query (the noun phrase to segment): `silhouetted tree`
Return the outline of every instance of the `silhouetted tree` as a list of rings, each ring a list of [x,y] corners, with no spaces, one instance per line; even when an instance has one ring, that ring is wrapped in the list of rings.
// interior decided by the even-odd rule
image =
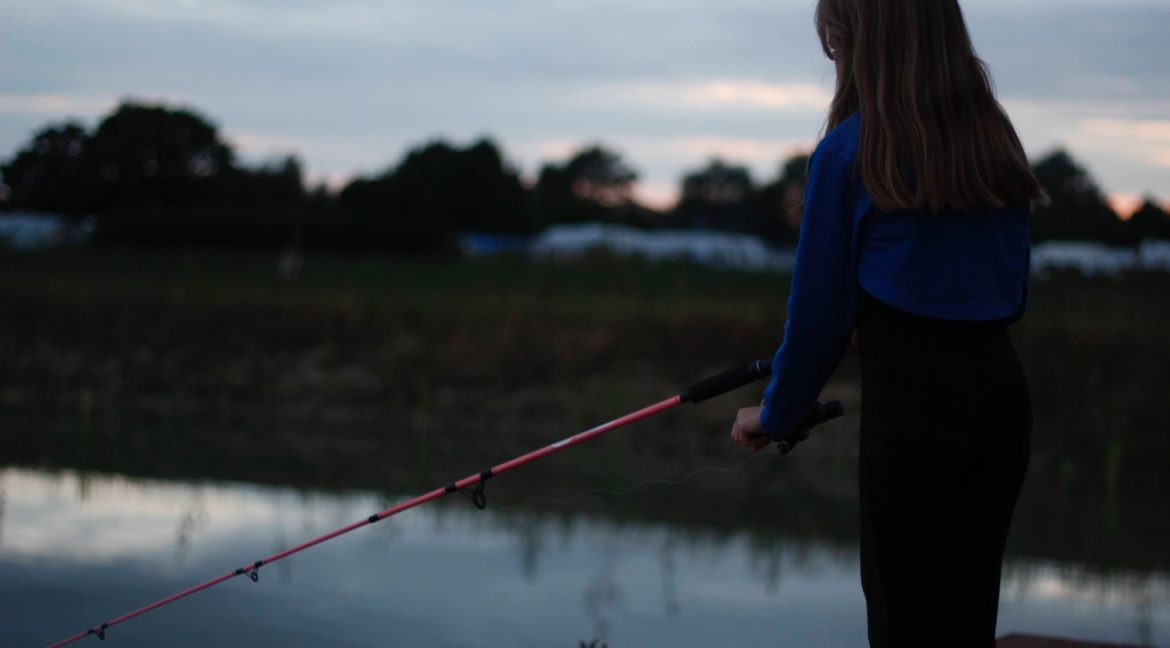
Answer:
[[[1068,239],[1116,241],[1120,233],[1120,222],[1095,182],[1084,168],[1065,151],[1057,150],[1034,164],[1033,169],[1038,179],[1049,195],[1051,202],[1050,206],[1037,209],[1032,220],[1032,240]]]
[[[646,213],[632,200],[632,188],[639,174],[624,161],[619,153],[599,145],[593,145],[578,152],[564,164],[549,163],[543,166],[534,190],[537,218],[542,225],[560,222],[599,221],[632,222],[642,220]]]
[[[232,149],[221,140],[215,126],[201,116],[189,110],[127,102],[99,124],[90,141],[87,157],[96,174],[97,188],[96,208],[189,205],[217,200],[223,185],[222,179],[231,173],[234,161]]]
[[[17,152],[10,162],[0,167],[4,184],[8,186],[9,193],[8,204],[15,208],[78,214],[86,213],[93,210],[93,169],[86,164],[89,139],[82,126],[72,121],[56,126],[48,126],[37,132],[29,143]]]
[[[253,169],[236,167],[231,148],[221,140],[215,126],[197,114],[187,110],[127,102],[101,121],[91,136],[80,124],[70,123],[43,129],[2,168],[11,196],[10,204],[15,207],[67,213],[118,212],[120,218],[136,219],[153,210],[157,218],[174,219],[180,214],[175,207],[188,208],[195,205],[229,205],[233,207],[289,206],[300,202],[304,196],[300,161],[293,157]]]
[[[368,224],[375,223],[379,231],[396,245],[410,249],[435,249],[445,245],[455,231],[523,232],[531,230],[532,220],[526,208],[525,193],[516,171],[506,164],[497,146],[486,138],[462,150],[442,141],[436,141],[409,152],[398,166],[373,179],[358,178],[342,191],[340,198],[343,208]]]
[[[224,177],[221,201],[239,206],[281,206],[285,207],[298,204],[307,199],[303,179],[302,164],[298,158],[291,155],[253,169],[243,168],[232,168]]]
[[[676,219],[679,223],[689,227],[756,232],[761,227],[763,217],[755,200],[755,186],[748,167],[727,164],[719,158],[714,158],[705,167],[684,175],[680,200],[675,209]]]
[[[527,191],[494,142],[485,138],[463,149],[438,140],[410,151],[398,165],[373,178],[355,178],[338,197],[320,187],[307,194],[300,160],[291,156],[252,168],[237,165],[233,152],[213,123],[192,110],[126,101],[90,132],[74,121],[45,126],[0,167],[0,207],[99,215],[98,242],[192,245],[290,245],[390,246],[414,250],[444,248],[457,231],[528,233],[552,223],[593,221],[652,226],[664,223],[754,232],[776,245],[796,243],[807,176],[808,156],[796,155],[784,161],[776,181],[756,187],[747,168],[716,159],[683,177],[680,202],[668,217],[638,205],[631,192],[639,174],[617,152],[598,144],[587,146],[563,162],[544,164],[533,191]],[[1170,216],[1150,197],[1128,222],[1118,219],[1089,173],[1065,151],[1057,151],[1036,162],[1034,170],[1051,197],[1051,206],[1037,211],[1033,220],[1033,239],[1084,239],[1131,245],[1147,238],[1170,238]]]
[[[807,180],[809,157],[805,154],[797,154],[788,158],[782,163],[777,179],[761,188],[757,193],[756,200],[763,214],[763,226],[760,233],[766,240],[777,245],[795,245],[798,238],[798,232],[803,212],[803,198]]]
[[[607,207],[617,207],[632,200],[632,187],[638,176],[637,172],[623,161],[619,153],[597,146],[582,151],[573,157],[566,166],[568,176],[573,194],[579,197],[589,199]]]
[[[1137,243],[1146,239],[1159,239],[1170,240],[1170,215],[1151,197],[1147,197],[1141,206],[1125,224],[1130,240],[1126,242]]]

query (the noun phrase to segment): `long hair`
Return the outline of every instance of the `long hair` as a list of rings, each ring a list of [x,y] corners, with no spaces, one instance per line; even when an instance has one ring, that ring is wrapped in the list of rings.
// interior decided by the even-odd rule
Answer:
[[[1019,139],[1002,106],[996,100],[987,67],[976,55],[957,0],[819,0],[814,18],[825,55],[837,63],[837,84],[827,123],[830,130],[855,113],[861,113],[861,132],[858,159],[861,178],[877,207],[886,211],[923,210],[931,212],[1011,205],[1044,204],[1048,198],[1032,172]]]

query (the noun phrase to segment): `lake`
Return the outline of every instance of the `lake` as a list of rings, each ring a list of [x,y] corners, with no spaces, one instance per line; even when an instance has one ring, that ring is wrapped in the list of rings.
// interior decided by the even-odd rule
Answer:
[[[269,643],[276,645],[574,646],[596,638],[615,646],[864,646],[864,603],[859,584],[855,539],[847,531],[825,534],[807,522],[819,516],[819,500],[769,491],[744,506],[735,495],[744,485],[786,480],[783,472],[798,472],[790,459],[761,455],[730,472],[706,471],[679,485],[648,484],[625,496],[591,492],[568,505],[523,501],[535,496],[572,497],[570,490],[504,475],[488,483],[489,508],[481,512],[459,496],[421,507],[262,568],[258,584],[240,577],[109,630],[118,646],[189,646]],[[358,489],[321,489],[207,479],[170,480],[70,468],[8,467],[0,470],[0,609],[4,609],[5,645],[42,645],[301,541],[363,518],[411,494]],[[1104,568],[1070,561],[1015,555],[1006,563],[999,632],[1023,631],[1155,645],[1170,643],[1170,578],[1158,569]],[[648,477],[677,480],[697,466],[662,467],[614,486],[624,489]],[[571,451],[547,460],[559,471],[574,464]],[[638,430],[628,429],[592,442],[601,446]],[[743,516],[741,526],[728,522],[730,513]]]

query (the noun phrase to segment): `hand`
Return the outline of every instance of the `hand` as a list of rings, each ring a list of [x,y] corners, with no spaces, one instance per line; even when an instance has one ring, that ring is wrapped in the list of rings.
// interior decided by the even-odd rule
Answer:
[[[771,438],[763,429],[760,423],[760,415],[762,408],[757,406],[739,409],[731,431],[731,437],[738,445],[757,451],[771,443]]]

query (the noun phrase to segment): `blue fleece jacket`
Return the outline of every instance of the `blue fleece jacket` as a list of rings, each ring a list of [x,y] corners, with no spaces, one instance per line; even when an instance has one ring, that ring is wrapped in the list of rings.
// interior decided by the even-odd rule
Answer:
[[[863,289],[886,304],[911,313],[946,320],[1014,320],[1022,316],[1028,297],[1029,253],[1029,206],[934,213],[912,212],[887,213],[876,208],[862,182],[856,164],[861,122],[856,114],[826,134],[811,157],[803,217],[789,299],[784,341],[773,360],[773,376],[767,388],[760,423],[775,440],[789,437],[809,413],[824,386],[844,356],[855,326],[859,291]]]

